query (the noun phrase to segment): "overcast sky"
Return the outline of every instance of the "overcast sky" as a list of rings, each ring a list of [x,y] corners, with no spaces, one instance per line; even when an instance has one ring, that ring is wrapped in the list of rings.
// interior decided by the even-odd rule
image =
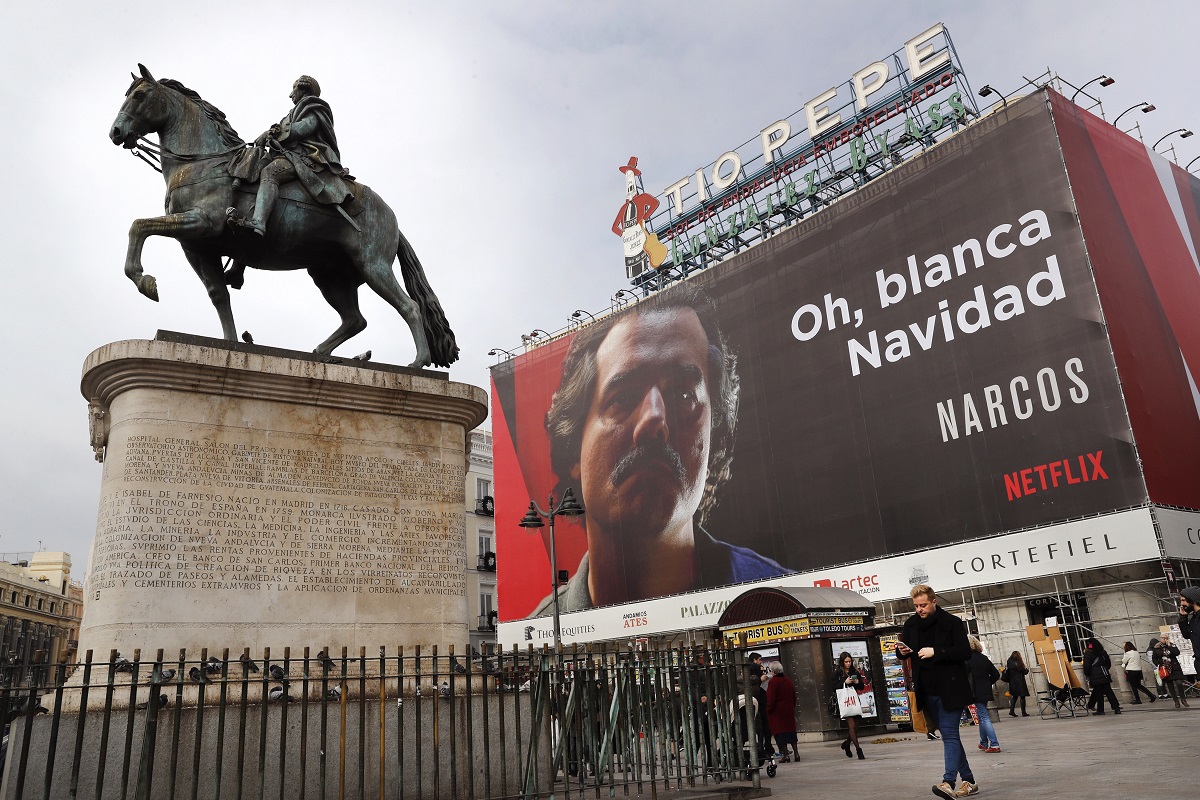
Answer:
[[[130,220],[162,213],[162,177],[111,143],[106,136],[139,61],[158,78],[176,77],[222,109],[248,141],[286,113],[291,82],[303,72],[315,76],[333,110],[343,162],[393,207],[445,308],[463,353],[450,378],[487,387],[490,348],[520,349],[522,332],[562,329],[575,308],[599,313],[626,284],[620,242],[609,228],[625,192],[619,166],[638,155],[647,191],[656,194],[873,61],[884,58],[936,22],[945,22],[973,88],[989,83],[1007,93],[1049,67],[1077,85],[1105,72],[1118,80],[1100,93],[1109,116],[1146,99],[1159,109],[1139,119],[1149,143],[1175,128],[1200,126],[1193,68],[1200,9],[1195,3],[1037,2],[677,3],[563,2],[314,3],[295,0],[287,4],[10,3],[0,36],[7,186],[0,199],[2,238],[6,457],[0,460],[0,552],[67,550],[82,580],[94,530],[101,472],[88,444],[86,404],[78,389],[86,354],[109,341],[152,338],[158,328],[219,337],[217,315],[174,240],[150,239],[142,261],[158,281],[161,303],[145,300],[121,272]],[[311,351],[338,322],[305,273],[252,272],[234,299],[235,320],[261,344]],[[360,295],[369,327],[337,352],[348,356],[371,348],[377,361],[406,364],[413,356],[411,336],[397,315],[365,288]],[[1175,139],[1181,164],[1200,154],[1200,139]]]

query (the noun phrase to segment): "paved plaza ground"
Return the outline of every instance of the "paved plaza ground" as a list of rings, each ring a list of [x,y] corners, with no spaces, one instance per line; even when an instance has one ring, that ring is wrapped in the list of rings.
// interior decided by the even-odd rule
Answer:
[[[1002,752],[988,755],[977,750],[977,728],[960,728],[982,798],[1105,798],[1171,800],[1200,797],[1200,701],[1192,699],[1190,709],[1175,710],[1170,699],[1140,706],[1125,705],[1122,714],[1045,720],[1037,716],[1011,718],[1005,710],[996,726]],[[874,800],[932,797],[931,787],[942,779],[942,742],[927,740],[924,734],[891,733],[863,739],[865,761],[845,758],[838,742],[800,745],[801,763],[780,764],[777,777],[762,781],[776,799],[870,798]]]

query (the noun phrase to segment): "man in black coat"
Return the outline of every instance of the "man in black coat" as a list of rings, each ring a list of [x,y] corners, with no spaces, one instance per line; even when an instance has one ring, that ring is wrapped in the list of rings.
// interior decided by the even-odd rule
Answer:
[[[1193,586],[1182,589],[1179,596],[1179,617],[1178,622],[1182,636],[1190,640],[1193,645],[1194,652],[1200,653],[1200,587]]]
[[[766,712],[767,695],[764,680],[764,672],[761,653],[753,652],[750,656],[749,670],[751,679],[751,690],[758,704],[758,715],[756,725],[756,736],[758,748],[760,752],[764,751],[770,744],[771,735]]]
[[[979,791],[959,736],[959,722],[962,710],[974,701],[967,665],[971,652],[965,624],[958,618],[938,606],[935,591],[927,585],[916,585],[910,592],[916,613],[904,625],[901,641],[897,644],[896,657],[910,661],[918,712],[923,712],[941,731],[944,755],[944,774],[942,782],[932,787],[933,794],[948,800],[973,795]],[[955,789],[955,782],[961,776],[962,783]]]

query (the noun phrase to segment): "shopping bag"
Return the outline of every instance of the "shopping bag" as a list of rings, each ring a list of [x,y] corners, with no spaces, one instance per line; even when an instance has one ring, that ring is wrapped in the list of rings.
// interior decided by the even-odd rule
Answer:
[[[862,711],[858,694],[853,688],[844,688],[836,690],[840,717],[844,719],[850,717],[861,717]]]

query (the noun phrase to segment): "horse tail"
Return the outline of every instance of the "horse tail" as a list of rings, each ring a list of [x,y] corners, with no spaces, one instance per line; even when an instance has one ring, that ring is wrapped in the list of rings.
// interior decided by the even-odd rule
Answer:
[[[417,303],[421,314],[423,327],[427,338],[432,362],[435,366],[448,367],[458,359],[459,352],[454,333],[450,327],[438,298],[429,284],[420,261],[402,231],[399,231],[399,241],[397,252],[404,284],[408,293]]]

